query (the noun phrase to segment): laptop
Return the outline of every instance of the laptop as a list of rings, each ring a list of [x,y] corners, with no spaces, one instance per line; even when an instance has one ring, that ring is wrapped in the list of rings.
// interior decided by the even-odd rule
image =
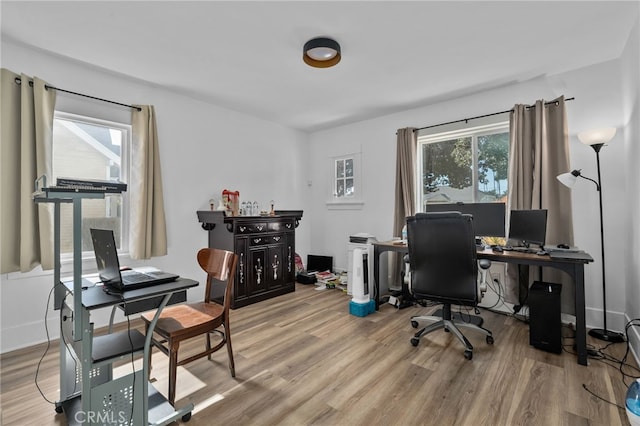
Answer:
[[[143,272],[132,270],[125,270],[121,272],[117,252],[115,238],[112,230],[108,230],[91,228],[90,230],[97,266],[99,277],[103,284],[111,289],[118,291],[124,291],[152,286],[158,284],[175,281],[179,275],[159,271],[147,272]]]

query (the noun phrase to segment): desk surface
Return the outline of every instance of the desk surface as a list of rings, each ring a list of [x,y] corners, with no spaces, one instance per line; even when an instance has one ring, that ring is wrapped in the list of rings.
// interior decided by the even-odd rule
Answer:
[[[134,302],[150,298],[180,291],[193,287],[198,286],[198,282],[194,280],[183,278],[179,278],[172,282],[153,285],[153,286],[126,291],[122,293],[117,293],[107,294],[104,290],[102,285],[96,285],[82,290],[82,305],[88,310],[92,310],[120,304]],[[62,282],[73,293],[73,281],[69,282]]]
[[[561,257],[561,253],[555,253],[553,257],[548,254],[544,255],[538,255],[534,253],[530,253],[512,250],[512,251],[495,252],[490,248],[479,247],[477,251],[478,258],[491,260],[498,262],[506,262],[508,263],[516,261],[520,263],[528,263],[533,264],[554,262],[552,263],[588,263],[593,262],[593,258],[588,253],[584,252],[571,253],[565,254],[568,257]],[[381,251],[385,251],[408,252],[407,244],[399,241],[385,241],[372,243]]]

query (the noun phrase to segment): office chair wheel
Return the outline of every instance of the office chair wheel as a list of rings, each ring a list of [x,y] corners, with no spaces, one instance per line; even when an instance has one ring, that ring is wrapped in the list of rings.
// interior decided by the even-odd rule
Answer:
[[[486,337],[486,343],[490,345],[493,345],[494,343],[494,338],[492,336],[488,335]]]
[[[473,352],[468,350],[467,349],[464,353],[464,357],[468,360],[471,360],[473,356]]]
[[[181,418],[183,422],[187,422],[191,419],[192,413],[190,412],[182,416],[182,418]]]
[[[419,339],[417,338],[412,338],[410,341],[413,346],[416,347],[417,347],[419,343]]]
[[[414,328],[418,328],[419,325],[417,321],[413,320],[411,322],[411,326]]]
[[[55,412],[59,414],[63,413],[63,409],[62,405],[58,405],[56,404],[55,408]]]

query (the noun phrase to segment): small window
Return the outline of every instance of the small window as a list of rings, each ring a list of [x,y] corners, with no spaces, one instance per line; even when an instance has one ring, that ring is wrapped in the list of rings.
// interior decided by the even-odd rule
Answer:
[[[333,209],[361,209],[363,204],[362,195],[362,185],[361,176],[362,170],[360,153],[355,153],[330,158],[330,165],[331,169],[330,173],[331,179],[329,186],[329,199],[326,204]]]
[[[343,159],[336,160],[335,164],[336,176],[335,189],[334,193],[336,198],[347,197],[354,197],[354,158],[345,158]]]
[[[112,122],[71,114],[56,112],[54,118],[52,159],[53,157],[53,184],[60,177],[83,179],[128,181],[128,151],[130,144],[130,125]],[[104,199],[82,199],[82,251],[92,251],[92,245],[89,228],[112,229],[119,249],[126,246],[125,232],[127,216],[126,211],[127,198],[125,193],[119,194],[105,194]],[[63,258],[70,256],[73,251],[73,217],[72,204],[61,204],[61,253]]]

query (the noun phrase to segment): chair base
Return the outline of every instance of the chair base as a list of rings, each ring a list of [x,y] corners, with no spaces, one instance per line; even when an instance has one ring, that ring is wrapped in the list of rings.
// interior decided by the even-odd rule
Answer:
[[[493,344],[494,340],[491,331],[477,324],[462,320],[464,316],[452,314],[450,305],[445,305],[442,309],[436,312],[442,312],[443,315],[439,316],[430,315],[428,316],[415,316],[411,318],[411,323],[414,328],[418,328],[420,322],[425,321],[433,323],[419,330],[411,340],[412,346],[417,346],[422,336],[440,329],[453,333],[464,346],[465,350],[464,354],[465,358],[471,360],[473,355],[473,346],[469,341],[462,333],[459,328],[463,328],[480,332],[485,334],[487,344]],[[479,319],[482,325],[482,318],[475,316],[470,316],[477,323]]]
[[[469,315],[463,314],[459,312],[452,312],[452,316],[453,320],[463,323],[468,323],[473,324],[479,327],[482,327],[484,321],[482,317],[475,315]],[[434,312],[432,316],[442,319],[443,317],[443,309],[439,309]]]

